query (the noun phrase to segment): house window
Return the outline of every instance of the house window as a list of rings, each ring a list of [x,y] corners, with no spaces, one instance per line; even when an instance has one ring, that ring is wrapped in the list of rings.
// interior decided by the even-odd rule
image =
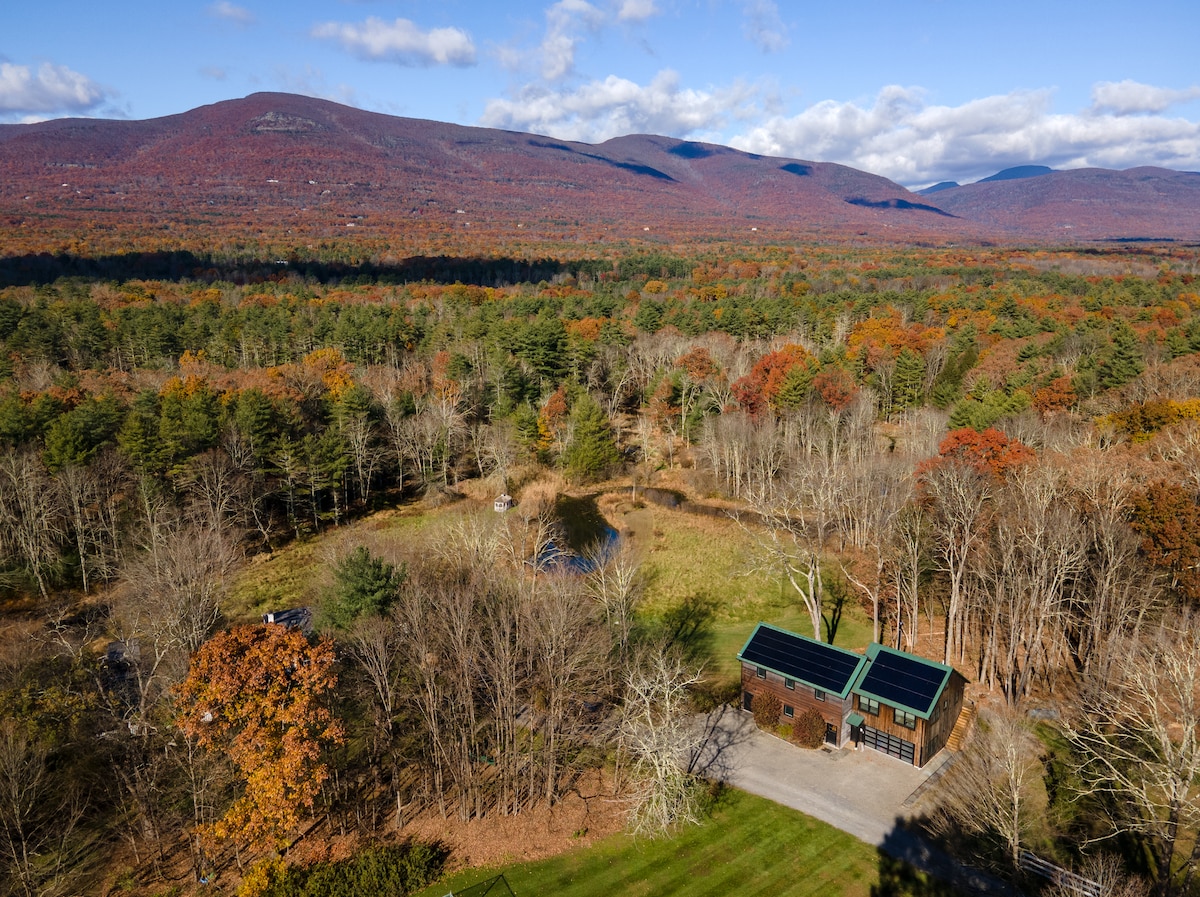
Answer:
[[[823,702],[826,701],[826,693],[822,690],[814,689],[814,696],[815,700]]]
[[[909,729],[916,729],[916,714],[896,708],[894,710],[894,717],[896,724]]]
[[[941,706],[939,702],[934,708],[931,713],[929,721],[929,725],[932,726],[937,722],[940,717]]]
[[[785,687],[789,690],[795,690],[795,680],[789,678],[785,678]]]
[[[794,718],[794,708],[790,705],[784,705],[783,711],[785,718]]]
[[[876,700],[860,695],[858,698],[859,708],[860,712],[866,715],[879,716],[880,705]]]
[[[757,678],[761,679],[765,679],[767,674],[766,669],[760,666],[756,670]]]

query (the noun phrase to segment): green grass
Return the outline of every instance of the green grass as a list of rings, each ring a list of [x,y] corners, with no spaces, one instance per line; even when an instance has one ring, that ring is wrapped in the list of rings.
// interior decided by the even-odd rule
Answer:
[[[369,535],[371,539],[398,537],[405,533],[414,533],[435,521],[444,511],[435,510],[423,513],[384,512],[355,522],[347,526],[329,529],[320,535],[292,542],[271,554],[253,557],[235,576],[222,610],[231,623],[258,619],[265,611],[309,605],[315,599],[314,584],[322,575],[326,563],[321,547],[330,539],[344,540],[348,545],[357,544],[356,535]]]
[[[652,506],[630,511],[617,520],[602,519],[593,496],[560,499],[559,510],[568,516],[568,542],[589,544],[607,524],[633,532],[633,540],[640,549],[649,583],[641,614],[650,622],[689,616],[702,627],[700,651],[711,673],[729,682],[738,679],[739,665],[735,657],[760,619],[805,634],[812,634],[809,618],[789,585],[780,578],[752,570],[753,539],[732,520],[706,517]],[[313,584],[321,576],[323,565],[322,541],[332,538],[353,540],[357,529],[387,536],[415,531],[433,524],[451,509],[421,512],[384,513],[288,546],[268,556],[254,559],[238,574],[224,608],[231,621],[253,620],[267,610],[305,605],[314,601]],[[854,600],[848,601],[834,643],[855,650],[864,649],[871,637],[871,622]]]
[[[312,600],[307,589],[319,570],[318,548],[320,537],[291,543],[268,556],[262,555],[254,557],[236,576],[223,607],[226,617],[234,622],[255,618],[268,610],[301,606]]]
[[[644,566],[650,579],[642,611],[646,616],[660,619],[691,602],[709,613],[706,652],[709,656],[709,670],[724,679],[737,679],[739,666],[736,656],[760,619],[806,635],[812,635],[809,617],[789,584],[781,578],[752,570],[753,539],[734,522],[657,508],[645,508],[626,514],[623,524],[634,532],[634,541],[641,547]],[[834,642],[851,650],[862,650],[871,641],[871,621],[852,598],[846,602]],[[834,567],[825,574],[832,579]]]
[[[612,837],[591,848],[574,851],[546,860],[494,869],[477,869],[459,873],[420,893],[419,897],[440,897],[502,872],[517,897],[598,897],[602,895],[696,897],[736,895],[740,897],[865,897],[879,881],[880,858],[875,848],[810,817],[747,794],[731,790],[723,793],[711,817],[699,826],[686,827],[668,838],[637,840],[625,834]]]

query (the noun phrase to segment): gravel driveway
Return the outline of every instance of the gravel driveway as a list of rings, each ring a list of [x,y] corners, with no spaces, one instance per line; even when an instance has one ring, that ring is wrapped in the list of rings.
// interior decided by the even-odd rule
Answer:
[[[691,770],[810,815],[877,847],[884,852],[958,886],[965,893],[992,895],[1017,893],[1009,886],[962,865],[918,837],[898,827],[898,823],[921,810],[922,798],[909,799],[936,771],[944,758],[938,756],[922,770],[871,749],[805,750],[758,730],[750,714],[726,706],[699,720],[706,733],[704,745],[691,765]]]

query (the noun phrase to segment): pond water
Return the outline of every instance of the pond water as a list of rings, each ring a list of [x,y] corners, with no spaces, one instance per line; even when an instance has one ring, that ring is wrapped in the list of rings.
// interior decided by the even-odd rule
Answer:
[[[561,545],[556,541],[549,541],[536,558],[536,568],[540,571],[554,570],[579,574],[587,574],[596,568],[598,562],[603,563],[618,548],[620,535],[614,528],[607,526],[600,533],[595,543],[598,547],[598,551],[588,552],[586,556],[572,550],[569,545]]]

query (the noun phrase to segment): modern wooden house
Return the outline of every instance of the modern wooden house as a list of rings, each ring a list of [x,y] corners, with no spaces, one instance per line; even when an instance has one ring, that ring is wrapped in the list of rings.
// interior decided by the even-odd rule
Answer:
[[[866,652],[866,664],[853,689],[857,714],[851,714],[850,724],[860,726],[861,740],[865,745],[921,767],[944,747],[962,712],[966,679],[952,668],[937,662],[872,642]]]
[[[815,707],[826,721],[826,742],[840,748],[850,740],[922,767],[947,743],[963,708],[965,679],[960,673],[943,664],[872,642],[864,656],[760,622],[738,656],[742,663],[742,709],[750,710],[755,694],[773,692],[784,704],[781,722],[785,723],[804,708]]]
[[[768,692],[775,694],[783,704],[781,722],[788,722],[805,709],[815,708],[826,722],[826,743],[841,747],[851,736],[849,719],[853,711],[852,689],[866,660],[862,655],[760,622],[738,656],[742,663],[742,708],[750,711],[754,695]]]

